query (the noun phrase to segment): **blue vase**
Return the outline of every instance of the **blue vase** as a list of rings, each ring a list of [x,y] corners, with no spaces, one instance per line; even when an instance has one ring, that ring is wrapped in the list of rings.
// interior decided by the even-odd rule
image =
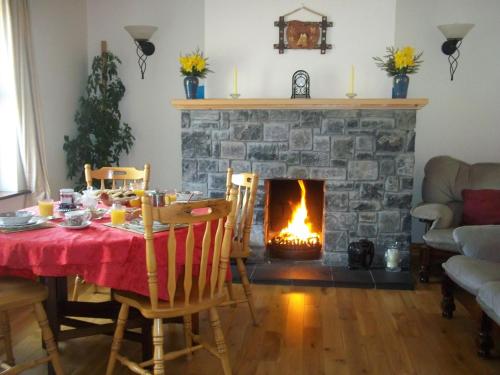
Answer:
[[[192,76],[186,76],[184,79],[184,86],[186,97],[186,99],[196,99],[196,95],[199,82],[199,81],[198,77]]]
[[[393,79],[392,98],[406,98],[407,96],[408,89],[409,83],[409,77],[405,74],[396,74]]]

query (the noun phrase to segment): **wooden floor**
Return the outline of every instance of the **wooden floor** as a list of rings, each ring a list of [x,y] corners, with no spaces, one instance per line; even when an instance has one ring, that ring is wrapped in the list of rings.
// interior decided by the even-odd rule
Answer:
[[[416,291],[391,291],[337,288],[292,287],[255,285],[254,289],[261,327],[252,327],[246,306],[221,308],[221,318],[224,327],[234,373],[240,375],[268,374],[313,375],[317,374],[354,375],[372,374],[417,375],[487,375],[500,374],[500,359],[484,360],[476,356],[475,341],[477,322],[459,302],[455,318],[450,321],[441,318],[439,306],[440,299],[439,284],[428,286],[419,286]],[[63,363],[67,374],[84,375],[103,374],[112,338],[105,335],[65,342],[60,345]],[[29,312],[16,311],[11,314],[17,360],[26,360],[41,353],[40,334]],[[219,362],[206,352],[197,352],[191,362],[183,358],[167,363],[168,374],[221,374]],[[183,336],[179,326],[166,326],[167,348],[180,348],[183,343]],[[139,360],[140,350],[138,344],[126,342],[123,351]],[[208,333],[207,316],[202,316],[201,333]],[[87,295],[83,298],[92,299],[106,298],[105,294]],[[46,374],[46,369],[41,367],[26,374]],[[122,366],[115,374],[130,374]]]

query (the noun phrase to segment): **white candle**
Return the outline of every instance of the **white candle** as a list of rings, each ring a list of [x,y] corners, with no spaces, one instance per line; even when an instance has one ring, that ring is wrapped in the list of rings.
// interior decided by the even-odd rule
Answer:
[[[238,93],[238,73],[236,65],[234,68],[233,86],[233,93],[236,94]]]
[[[389,249],[387,250],[386,259],[386,263],[388,268],[396,268],[399,266],[400,256],[399,251],[396,249]]]
[[[354,65],[351,65],[351,76],[350,89],[350,93],[354,93],[355,79],[355,70]]]

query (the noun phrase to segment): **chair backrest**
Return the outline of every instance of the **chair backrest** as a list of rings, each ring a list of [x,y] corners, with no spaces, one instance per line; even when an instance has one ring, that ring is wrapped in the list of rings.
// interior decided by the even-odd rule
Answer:
[[[157,257],[154,246],[153,233],[153,220],[170,225],[167,247],[167,290],[171,308],[187,307],[208,298],[220,297],[224,292],[223,286],[226,277],[231,243],[231,237],[234,221],[236,194],[236,189],[232,190],[229,200],[219,199],[205,200],[187,203],[178,203],[163,207],[152,207],[148,196],[142,197],[142,212],[145,229],[144,237],[146,242],[146,261],[150,299],[152,308],[156,309],[158,305],[158,290]],[[176,270],[177,243],[175,230],[175,226],[181,224],[187,224],[188,228],[185,243],[185,256],[183,288],[178,288]],[[201,242],[202,246],[199,266],[193,265],[193,257],[195,241],[194,231],[193,224],[201,225],[205,223],[204,233]],[[195,286],[199,296],[192,295],[193,283],[197,278],[198,282]],[[215,236],[212,236],[212,224],[216,220],[217,226]],[[175,300],[178,295],[185,296],[181,301]],[[193,272],[198,268],[198,276],[194,279]],[[211,254],[211,264],[209,265],[210,252]]]
[[[452,227],[462,224],[463,208],[462,190],[466,189],[500,189],[500,163],[483,163],[469,164],[448,156],[438,156],[430,159],[426,164],[424,169],[425,175],[422,184],[422,198],[425,203],[441,203],[449,206],[453,213]]]
[[[144,164],[144,170],[139,170],[133,167],[103,167],[92,171],[90,164],[85,164],[84,168],[87,187],[92,187],[94,179],[100,180],[100,189],[105,189],[105,181],[110,180],[112,184],[111,188],[113,189],[117,188],[116,180],[121,182],[121,186],[126,187],[129,183],[134,182],[142,181],[144,190],[149,189],[150,169],[150,164]]]
[[[237,195],[235,219],[235,227],[233,235],[232,247],[231,252],[240,256],[247,256],[250,252],[250,238],[253,219],[254,209],[255,202],[258,184],[258,175],[253,173],[249,173],[233,174],[232,168],[228,168],[227,172],[226,189],[226,199],[229,199],[231,188],[236,187],[237,191]]]

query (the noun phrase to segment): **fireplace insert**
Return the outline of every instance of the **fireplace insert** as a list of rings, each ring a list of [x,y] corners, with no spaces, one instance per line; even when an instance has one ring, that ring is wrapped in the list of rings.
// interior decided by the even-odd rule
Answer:
[[[316,180],[309,180],[271,179],[265,181],[266,199],[264,225],[266,248],[271,258],[276,258],[296,260],[312,260],[321,258],[323,239],[324,181]]]

